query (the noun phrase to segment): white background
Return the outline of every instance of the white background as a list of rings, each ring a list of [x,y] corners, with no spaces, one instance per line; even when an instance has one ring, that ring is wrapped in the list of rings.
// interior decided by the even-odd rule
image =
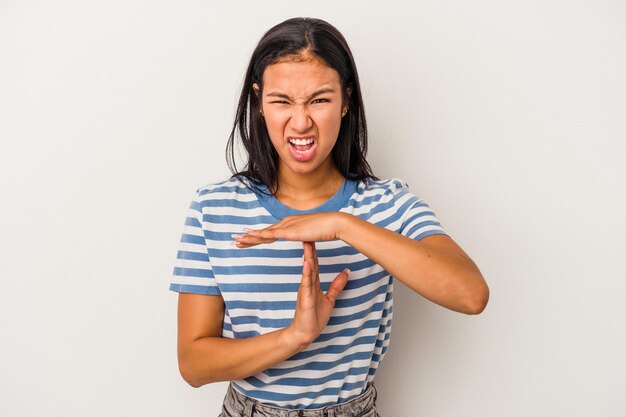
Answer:
[[[349,39],[360,72],[371,137],[370,161],[379,177],[401,177],[433,208],[451,235],[476,260],[491,288],[491,302],[480,316],[467,316],[436,306],[398,283],[392,344],[376,378],[381,416],[453,417],[626,416],[626,222],[625,218],[626,94],[626,5],[624,1],[413,1],[409,2],[319,1],[212,2],[208,1],[0,1],[0,240],[0,416],[217,416],[227,383],[191,388],[179,377],[176,360],[176,295],[167,289],[187,207],[197,186],[228,178],[224,150],[248,57],[264,31],[290,16],[314,16],[330,21]]]

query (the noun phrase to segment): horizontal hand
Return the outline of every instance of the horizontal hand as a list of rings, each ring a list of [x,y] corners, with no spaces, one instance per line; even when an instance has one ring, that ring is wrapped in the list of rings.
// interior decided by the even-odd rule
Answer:
[[[236,247],[245,248],[261,244],[274,242],[279,239],[307,242],[337,240],[342,223],[342,219],[348,214],[337,212],[324,212],[319,213],[289,216],[278,222],[264,229],[256,230],[244,229],[245,233],[231,235],[235,240],[233,243]]]

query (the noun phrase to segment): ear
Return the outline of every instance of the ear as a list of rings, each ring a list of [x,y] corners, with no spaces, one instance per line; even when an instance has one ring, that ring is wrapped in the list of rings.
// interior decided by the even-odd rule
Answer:
[[[346,114],[349,108],[349,98],[351,97],[352,89],[351,87],[346,87],[346,95],[348,100],[344,104],[342,112],[342,118]]]
[[[253,83],[252,86],[252,88],[259,102],[259,113],[262,115],[261,119],[262,121],[264,116],[263,111],[262,104],[260,96],[260,88],[258,84],[257,83]]]

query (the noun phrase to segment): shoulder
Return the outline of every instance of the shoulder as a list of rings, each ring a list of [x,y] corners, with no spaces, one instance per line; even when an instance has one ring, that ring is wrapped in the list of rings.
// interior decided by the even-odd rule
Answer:
[[[360,210],[383,210],[387,208],[398,207],[403,207],[407,205],[416,204],[420,199],[410,192],[408,186],[407,182],[400,178],[377,179],[367,179],[359,181],[357,186],[357,190],[352,199],[352,205]]]
[[[403,179],[397,178],[389,178],[387,179],[377,179],[379,180],[368,179],[360,181],[357,188],[357,192],[361,198],[396,198],[409,192],[408,184]]]
[[[255,193],[250,186],[250,183],[245,182],[238,178],[233,176],[225,180],[207,183],[195,189],[194,201],[199,207],[214,206],[226,206],[236,202],[252,201],[256,199]]]
[[[399,191],[408,189],[408,185],[405,180],[398,178],[390,178],[386,179],[379,179],[377,180],[369,179],[361,181],[359,188],[363,188],[364,192],[369,191],[375,191],[382,192],[380,191],[395,193]]]
[[[196,191],[197,196],[202,199],[209,199],[217,197],[222,197],[229,196],[231,197],[253,193],[250,187],[250,183],[247,181],[245,182],[236,177],[231,177],[227,179],[217,182],[208,183],[197,188]]]
[[[231,177],[222,181],[214,182],[210,182],[205,184],[201,186],[196,189],[196,193],[199,195],[205,195],[214,193],[227,192],[238,192],[241,187],[245,188],[245,185],[242,181],[235,177]]]

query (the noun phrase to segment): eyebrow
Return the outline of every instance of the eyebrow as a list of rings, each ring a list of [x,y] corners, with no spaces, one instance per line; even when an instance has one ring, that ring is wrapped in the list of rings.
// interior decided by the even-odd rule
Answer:
[[[330,88],[323,88],[314,92],[314,93],[310,95],[307,99],[308,100],[316,96],[326,93],[335,93],[335,89],[328,87]],[[285,98],[291,101],[294,101],[291,97],[283,93],[278,92],[274,91],[267,94],[267,96]]]

